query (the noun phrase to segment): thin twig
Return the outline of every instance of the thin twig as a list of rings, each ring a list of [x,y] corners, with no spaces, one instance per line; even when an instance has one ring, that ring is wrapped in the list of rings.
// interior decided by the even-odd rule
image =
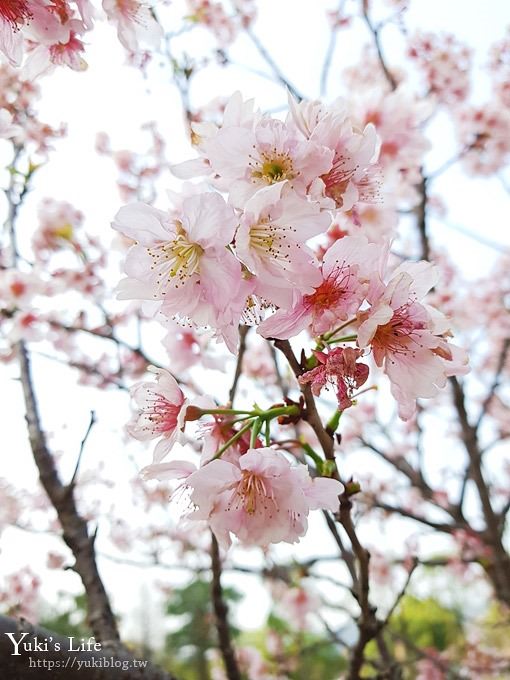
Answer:
[[[233,406],[239,380],[242,373],[242,366],[246,348],[246,338],[249,331],[250,327],[246,325],[239,325],[239,344],[235,371],[233,381],[229,393],[229,403]]]
[[[372,23],[368,10],[368,0],[361,0],[362,8],[362,15],[368,28],[372,35],[378,58],[385,77],[392,90],[397,89],[398,83],[388,67],[385,60],[381,44],[379,28]]]
[[[94,413],[93,409],[90,413],[90,418],[88,426],[84,436],[80,444],[80,447],[74,471],[70,481],[68,485],[68,489],[74,488],[76,479],[81,461],[85,445],[87,441],[93,427],[96,421],[95,411]]]
[[[333,56],[335,51],[336,44],[338,33],[338,26],[334,25],[331,28],[330,35],[321,71],[320,82],[320,97],[322,98],[326,96],[327,90],[327,84]],[[337,14],[341,14],[343,10],[343,6],[345,5],[345,0],[340,0],[337,10]]]
[[[269,67],[270,67],[275,79],[288,89],[289,92],[299,101],[303,100],[303,96],[297,89],[283,74],[281,70],[260,40],[253,32],[248,25],[245,29],[246,36],[248,36],[260,55]]]

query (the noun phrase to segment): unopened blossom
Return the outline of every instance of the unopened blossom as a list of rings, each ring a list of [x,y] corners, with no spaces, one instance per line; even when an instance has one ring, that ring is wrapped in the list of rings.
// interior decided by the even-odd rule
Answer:
[[[178,316],[191,319],[197,326],[227,327],[230,322],[232,302],[242,285],[240,264],[228,247],[234,235],[235,223],[234,214],[218,193],[204,193],[184,199],[182,210],[178,217],[141,203],[130,204],[121,209],[114,220],[113,227],[136,242],[127,255],[125,270],[128,277],[119,283],[119,298],[125,299],[151,300],[158,303],[162,313],[168,317]]]
[[[186,411],[188,403],[175,378],[167,370],[150,367],[156,378],[155,382],[144,381],[137,384],[131,389],[131,395],[137,407],[137,412],[133,416],[127,427],[129,434],[140,441],[159,439],[153,453],[153,462],[158,463],[168,454],[175,443],[184,427]]]
[[[310,202],[291,191],[286,182],[280,182],[258,191],[246,204],[235,239],[236,253],[240,259],[256,277],[254,292],[272,303],[285,308],[289,307],[295,292],[312,293],[314,287],[320,284],[321,276],[313,261],[312,251],[304,244],[311,238],[328,230],[331,219],[327,213],[321,212],[318,204]]]
[[[342,411],[351,406],[353,393],[366,382],[369,372],[368,365],[356,362],[364,353],[358,349],[347,347],[345,348],[335,348],[326,353],[317,351],[313,352],[320,365],[299,376],[299,383],[304,384],[310,384],[313,394],[318,396],[324,387],[331,385],[335,386],[339,410]]]
[[[187,483],[191,490],[191,500],[196,508],[189,518],[207,521],[222,546],[229,547],[232,533],[244,544],[265,546],[282,541],[293,543],[306,533],[309,510],[321,508],[337,511],[339,503],[338,496],[342,490],[342,485],[337,480],[322,478],[311,478],[306,467],[302,465],[293,466],[283,454],[270,448],[250,449],[238,458],[237,465],[217,458],[187,477]]]
[[[117,27],[117,33],[119,40],[124,47],[132,52],[137,52],[142,44],[154,48],[158,47],[163,36],[163,29],[155,19],[148,4],[137,0],[103,0],[102,5],[108,17]]]
[[[258,331],[264,337],[287,339],[293,337],[310,326],[312,335],[319,335],[331,330],[357,312],[364,298],[367,289],[369,276],[373,271],[377,271],[377,262],[381,255],[381,247],[375,244],[370,244],[364,236],[347,236],[333,243],[324,256],[321,271],[322,282],[315,289],[313,293],[303,295],[297,292],[291,310],[279,310],[260,325]]]
[[[388,285],[374,278],[367,296],[370,306],[368,310],[359,312],[358,345],[362,348],[371,347],[376,364],[384,369],[390,380],[392,393],[398,404],[399,416],[404,420],[411,418],[416,410],[416,397],[429,398],[435,396],[446,384],[447,377],[468,372],[466,354],[446,339],[450,333],[447,320],[440,312],[419,302],[437,281],[437,273],[434,266],[426,262],[404,263],[396,270]]]

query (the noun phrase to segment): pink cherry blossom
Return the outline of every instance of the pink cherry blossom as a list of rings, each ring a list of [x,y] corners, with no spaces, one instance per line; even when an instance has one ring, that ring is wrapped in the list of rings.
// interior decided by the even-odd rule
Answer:
[[[214,173],[218,176],[219,189],[229,187],[229,200],[235,207],[243,207],[246,201],[260,188],[288,180],[292,188],[303,195],[314,179],[327,172],[331,167],[333,154],[331,150],[303,138],[295,133],[284,122],[268,118],[262,118],[251,131],[243,127],[232,126],[220,129],[216,135],[203,144],[204,152]]]
[[[233,18],[227,14],[221,3],[208,0],[186,0],[190,10],[189,19],[205,26],[214,34],[221,45],[226,46],[234,40],[237,32],[237,27]]]
[[[290,120],[310,142],[330,151],[332,159],[330,167],[324,173],[318,173],[311,186],[309,192],[314,199],[320,200],[325,208],[349,210],[359,201],[370,202],[378,200],[380,179],[379,168],[376,163],[378,152],[378,139],[374,126],[368,123],[363,130],[356,128],[346,113],[345,107],[338,102],[328,109],[318,102],[304,102],[298,103],[290,96]]]
[[[76,236],[76,229],[80,227],[83,221],[83,214],[67,202],[47,198],[42,201],[38,208],[38,215],[39,225],[33,236],[33,244],[37,257],[41,256],[42,252],[48,250],[57,250],[64,244],[73,244]]]
[[[279,306],[287,307],[291,304],[293,292],[312,293],[313,287],[320,284],[321,277],[317,267],[312,264],[313,253],[305,244],[310,238],[326,231],[329,226],[331,219],[328,214],[320,212],[320,206],[298,196],[283,181],[258,191],[246,204],[236,236],[235,242],[237,255],[256,277],[254,292],[264,298]]]
[[[191,501],[196,507],[190,518],[198,520],[206,520],[222,545],[228,547],[231,541],[230,534],[236,535],[244,544],[265,546],[282,541],[293,543],[306,533],[307,517],[311,509],[324,508],[336,511],[339,505],[338,496],[342,490],[342,485],[335,480],[323,478],[312,479],[305,465],[292,466],[283,454],[270,448],[252,449],[240,457],[237,465],[217,458],[188,477],[187,483],[191,489]]]
[[[308,620],[311,614],[317,611],[321,604],[319,596],[308,589],[301,586],[289,588],[287,585],[278,583],[273,597],[278,604],[278,610],[285,618],[294,629],[303,631],[307,629],[309,625]]]
[[[299,377],[299,383],[304,384],[310,383],[313,394],[318,396],[324,387],[330,384],[336,387],[336,391],[339,411],[342,411],[351,406],[353,392],[364,384],[368,378],[369,370],[368,365],[356,362],[364,354],[359,350],[348,347],[331,349],[327,354],[315,350],[314,354],[320,364]]]
[[[437,281],[437,272],[434,266],[426,262],[401,264],[387,285],[374,279],[367,296],[371,308],[359,313],[358,345],[362,348],[371,346],[376,364],[384,369],[390,380],[392,393],[398,404],[399,416],[404,420],[410,419],[416,410],[416,397],[431,398],[445,385],[448,376],[461,375],[468,371],[466,353],[445,340],[450,331],[446,318],[436,310],[418,302]]]
[[[370,244],[364,236],[347,236],[335,242],[328,250],[324,256],[321,270],[322,282],[312,294],[295,294],[294,303],[290,310],[279,310],[260,325],[258,331],[263,337],[271,337],[286,339],[293,337],[310,326],[313,335],[319,335],[330,330],[353,314],[357,312],[364,298],[367,289],[370,273],[377,269],[377,262],[382,253],[381,247],[375,244]]]
[[[224,327],[233,321],[229,318],[231,301],[239,291],[242,283],[240,265],[228,247],[234,235],[235,215],[218,193],[203,193],[184,200],[179,219],[175,219],[173,215],[140,203],[131,204],[121,209],[115,219],[113,227],[137,242],[128,253],[125,268],[128,277],[119,283],[119,298],[124,299],[136,299],[158,301],[164,315],[170,317],[177,315],[189,318],[198,326]]]
[[[148,4],[137,0],[103,0],[102,6],[108,17],[117,27],[117,33],[119,40],[124,47],[132,52],[137,52],[140,48],[140,43],[157,48],[163,36],[163,29],[155,19]]]
[[[28,0],[5,0],[0,5],[0,51],[4,53],[12,65],[16,66],[21,63],[23,51],[23,36],[20,29],[32,18],[32,3]]]
[[[212,174],[212,169],[206,151],[207,145],[210,140],[214,139],[220,129],[225,130],[231,127],[238,128],[243,128],[251,132],[262,116],[259,111],[254,111],[254,99],[244,101],[241,92],[236,91],[224,105],[221,126],[209,120],[203,121],[196,121],[191,124],[192,131],[191,140],[195,148],[201,157],[185,161],[171,166],[172,174],[181,179],[187,179]]]
[[[181,431],[184,427],[186,410],[188,403],[173,376],[166,370],[149,367],[156,376],[156,382],[140,382],[131,388],[131,395],[138,407],[138,411],[127,425],[127,429],[130,435],[141,441],[160,439],[154,450],[153,459],[155,463],[159,463],[169,452],[179,437]]]
[[[66,39],[52,44],[41,44],[36,47],[29,54],[23,68],[23,77],[28,80],[32,80],[41,75],[47,73],[57,66],[61,65],[65,65],[76,71],[85,71],[88,67],[87,63],[82,56],[85,48],[83,43],[78,37],[85,29],[84,24],[78,20],[72,20],[68,22],[69,33]]]
[[[470,89],[470,72],[472,57],[472,50],[457,40],[453,34],[439,34],[419,32],[410,37],[408,53],[409,57],[414,60],[424,77],[427,90],[434,95],[443,103],[454,105],[466,99]]]

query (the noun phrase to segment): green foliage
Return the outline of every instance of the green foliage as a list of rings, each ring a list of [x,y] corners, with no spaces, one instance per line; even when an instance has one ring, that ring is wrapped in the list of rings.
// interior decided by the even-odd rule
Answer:
[[[217,647],[217,635],[215,626],[210,583],[202,579],[198,579],[185,586],[174,590],[167,606],[167,614],[178,619],[176,629],[167,634],[165,642],[165,658],[174,673],[183,680],[209,680],[210,676],[208,661],[206,655],[207,651]],[[224,600],[228,603],[236,603],[242,596],[232,588],[224,588],[223,593]],[[231,627],[232,635],[237,636],[240,631]]]
[[[337,645],[328,637],[314,633],[295,630],[283,619],[271,613],[267,623],[267,628],[257,632],[257,637],[260,642],[253,645],[264,651],[265,647],[265,641],[269,632],[275,633],[279,636],[282,646],[282,656],[289,661],[286,676],[291,680],[337,680],[341,671],[347,669],[347,662],[340,652]]]
[[[481,622],[482,638],[484,643],[494,649],[507,654],[510,652],[510,611],[498,602],[493,602],[486,613]]]
[[[463,631],[461,615],[458,611],[447,608],[433,598],[420,599],[407,594],[402,600],[397,611],[391,621],[391,629],[412,642],[414,646],[421,648],[434,648],[441,651],[458,642],[463,638]]]

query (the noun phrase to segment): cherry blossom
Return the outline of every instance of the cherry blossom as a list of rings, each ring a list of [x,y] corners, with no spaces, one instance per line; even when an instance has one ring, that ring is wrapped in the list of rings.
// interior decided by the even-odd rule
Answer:
[[[303,195],[314,179],[327,172],[331,167],[333,151],[313,142],[300,138],[282,121],[266,118],[262,118],[251,131],[241,127],[231,126],[219,130],[215,136],[203,143],[203,149],[212,170],[218,177],[217,183],[220,188],[228,186],[230,203],[240,208],[260,188],[288,180],[292,188]]]
[[[117,33],[119,40],[124,47],[132,52],[137,52],[140,48],[140,43],[151,47],[157,48],[163,36],[163,30],[154,17],[148,4],[137,0],[103,0],[102,6],[109,19],[117,25]]]
[[[468,370],[465,352],[445,340],[449,333],[449,324],[445,317],[436,310],[419,302],[433,285],[437,284],[437,272],[433,265],[425,262],[403,264],[394,273],[388,285],[373,278],[367,297],[371,307],[367,310],[359,312],[358,344],[362,349],[371,346],[376,364],[383,367],[390,380],[392,393],[397,402],[400,417],[405,420],[410,419],[416,410],[416,397],[432,398],[445,385],[448,376],[465,374]]]
[[[82,55],[85,49],[84,44],[79,38],[85,29],[84,24],[78,20],[71,20],[68,22],[69,32],[66,38],[52,44],[42,44],[36,47],[29,54],[23,68],[23,76],[29,80],[34,79],[44,73],[48,73],[52,69],[60,65],[65,65],[76,71],[82,71],[86,70],[88,66]]]
[[[125,270],[129,277],[119,283],[119,298],[159,301],[163,315],[171,317],[177,315],[190,318],[198,326],[228,326],[231,301],[224,294],[225,288],[233,296],[239,291],[242,283],[240,266],[231,251],[226,248],[233,238],[235,226],[234,214],[219,195],[214,193],[204,193],[185,199],[179,219],[174,219],[172,215],[143,204],[132,204],[121,209],[115,219],[113,227],[137,242],[128,253]]]
[[[154,450],[153,457],[155,463],[159,463],[170,451],[174,444],[178,439],[185,423],[186,410],[188,402],[174,377],[167,370],[150,367],[152,371],[156,376],[156,382],[140,382],[131,389],[131,395],[137,406],[138,411],[127,426],[130,435],[141,441],[160,439]]]
[[[324,108],[319,102],[302,102],[298,104],[293,98],[289,96],[290,112],[290,120],[309,141],[330,150],[332,158],[331,166],[324,173],[318,173],[310,188],[310,195],[321,201],[324,207],[332,209],[338,208],[349,210],[359,201],[378,201],[379,169],[376,163],[378,152],[378,139],[373,125],[369,123],[363,130],[356,128],[348,116],[344,105],[339,101],[329,109]]]
[[[326,508],[334,511],[338,509],[338,496],[342,490],[342,485],[334,479],[311,478],[306,467],[302,465],[292,466],[283,454],[270,448],[252,449],[240,457],[237,465],[220,459],[214,460],[190,475],[186,482],[191,489],[191,501],[196,507],[189,518],[196,520],[206,520],[222,546],[226,548],[231,544],[230,533],[235,534],[243,544],[264,546],[282,541],[293,543],[306,533],[308,512],[313,509]]]
[[[255,293],[277,305],[287,307],[291,304],[293,292],[312,293],[313,287],[319,285],[321,277],[316,266],[312,264],[313,252],[304,245],[309,239],[325,231],[329,227],[330,217],[325,213],[321,214],[319,206],[301,198],[287,188],[286,183],[278,183],[260,190],[247,202],[235,239],[236,253],[240,259],[256,277]]]
[[[319,335],[328,331],[357,312],[365,296],[370,273],[378,268],[378,261],[382,253],[381,248],[375,244],[369,244],[365,236],[346,236],[335,242],[328,250],[324,256],[321,269],[322,283],[310,294],[295,294],[292,308],[288,310],[280,310],[260,324],[258,332],[265,337],[285,339],[295,336],[310,325],[312,335]]]

